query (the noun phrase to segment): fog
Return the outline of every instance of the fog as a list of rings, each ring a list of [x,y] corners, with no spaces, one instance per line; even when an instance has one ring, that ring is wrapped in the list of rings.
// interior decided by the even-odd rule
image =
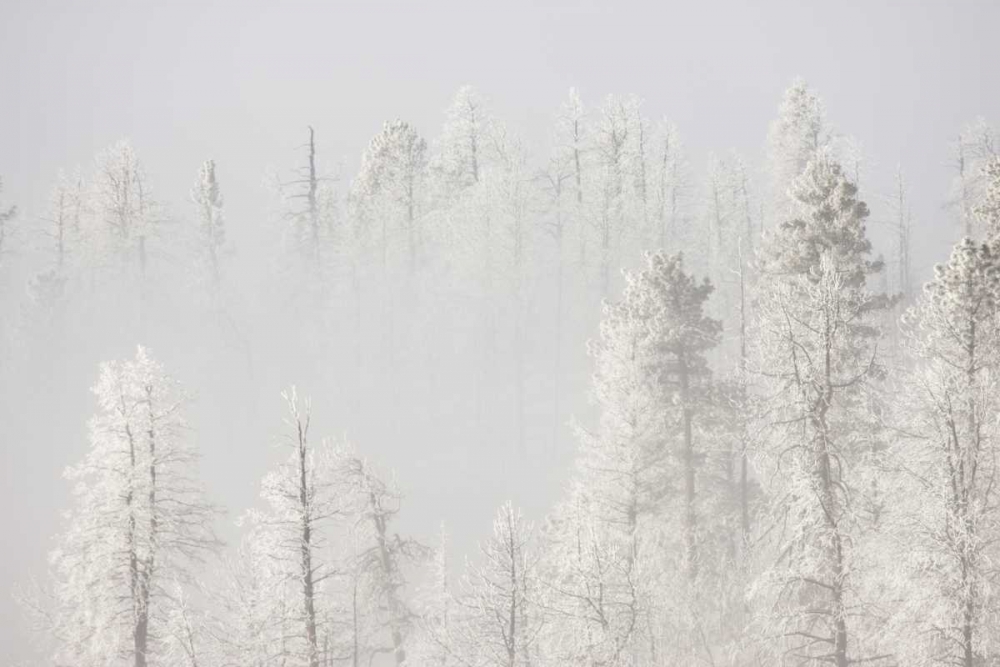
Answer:
[[[911,587],[954,553],[971,553],[963,567],[995,562],[1000,514],[992,485],[969,481],[967,503],[985,509],[973,521],[979,531],[956,551],[922,536],[936,535],[936,513],[911,506],[947,466],[922,449],[953,416],[936,400],[962,384],[941,371],[951,351],[941,351],[934,327],[961,316],[920,295],[934,268],[966,234],[987,246],[996,241],[1000,102],[992,67],[1000,61],[1000,5],[993,3],[0,2],[0,659],[12,664],[250,665],[251,655],[222,646],[235,627],[263,637],[277,627],[273,609],[255,631],[221,603],[226,569],[251,542],[275,561],[291,521],[281,495],[306,411],[317,486],[316,597],[302,606],[302,574],[267,570],[293,610],[280,618],[281,654],[290,664],[900,664],[918,654],[949,657],[951,635],[964,638],[958,664],[992,665],[1000,654],[995,565],[983,565],[981,579],[961,579],[969,598],[921,598]],[[779,380],[787,303],[858,312],[845,325],[857,338],[814,341],[837,359],[829,391],[865,386],[844,399],[823,399],[838,410],[821,441],[850,442],[835,453],[838,480],[829,498],[816,492],[831,524],[814,534],[802,508],[797,550],[821,552],[842,537],[856,560],[837,562],[857,578],[831,575],[829,618],[852,617],[847,630],[830,621],[797,623],[795,605],[769,589],[785,546],[769,528],[788,525],[775,508],[805,502],[803,488],[823,475],[803,463],[802,487],[777,453],[793,440],[787,422],[817,424],[806,397],[782,402],[800,374]],[[164,424],[185,503],[194,479],[208,517],[176,519],[206,533],[150,537],[147,574],[159,591],[120,618],[105,607],[125,566],[94,545],[124,536],[121,517],[98,530],[110,499],[127,494],[103,477],[141,404],[151,423]],[[991,480],[1000,436],[995,435],[994,368],[1000,347],[991,313],[980,342],[986,379],[960,396],[981,423],[970,454]],[[834,180],[843,202],[865,201],[869,215],[838,209],[844,232],[823,237],[814,258],[784,222],[810,219],[808,190]],[[533,573],[508,598],[484,593],[490,565],[506,555]],[[610,604],[597,621],[575,606],[596,578],[632,603]],[[630,462],[629,530],[603,511],[621,501],[609,471]],[[172,409],[155,418],[151,400],[126,409],[127,393],[140,386],[163,388]],[[517,607],[523,626],[491,635],[488,601]],[[570,565],[569,544],[591,535],[598,574]],[[799,581],[823,580],[836,566],[815,555],[795,571]],[[942,610],[931,620],[941,643],[926,647],[916,608]],[[148,607],[151,642],[139,660],[135,617]],[[389,497],[388,533],[378,527],[372,486]],[[907,552],[927,556],[885,577],[887,563]],[[968,601],[976,622],[950,619],[946,610]],[[452,629],[443,630],[439,605],[454,603]],[[379,566],[366,562],[368,542],[384,547]],[[370,590],[367,616],[356,611],[359,587]],[[812,644],[788,647],[788,636],[822,636]],[[927,462],[911,477],[896,474],[907,462]],[[957,584],[949,568],[936,589],[952,591]],[[151,553],[165,549],[155,580]]]

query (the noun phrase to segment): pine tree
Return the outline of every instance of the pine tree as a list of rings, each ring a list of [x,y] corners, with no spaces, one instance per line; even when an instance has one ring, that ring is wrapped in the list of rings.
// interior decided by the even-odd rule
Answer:
[[[446,113],[446,122],[431,163],[431,169],[435,176],[438,197],[446,203],[467,188],[477,185],[482,179],[485,166],[484,156],[486,139],[492,120],[482,96],[472,86],[463,86],[456,94]]]
[[[1000,434],[994,416],[1000,409],[1000,331],[998,327],[998,299],[1000,295],[1000,262],[997,243],[979,243],[967,238],[956,244],[947,263],[936,267],[934,279],[925,286],[923,295],[906,315],[907,347],[916,365],[906,383],[905,434],[893,457],[902,473],[896,477],[897,541],[906,551],[893,553],[901,603],[897,611],[898,652],[909,665],[955,664],[964,667],[991,664],[1000,654],[1000,601],[994,588],[1000,531],[1000,499],[995,485],[1000,457]]]
[[[584,642],[557,649],[563,653],[617,663],[673,649],[679,657],[691,644],[678,648],[677,623],[671,623],[671,640],[658,648],[661,638],[650,631],[655,605],[670,607],[672,617],[696,618],[694,593],[699,574],[700,550],[708,521],[702,514],[709,494],[697,485],[707,477],[702,467],[709,445],[702,439],[708,430],[707,413],[712,391],[705,352],[718,344],[719,323],[705,315],[704,306],[712,288],[708,280],[699,282],[684,272],[681,255],[648,254],[644,271],[626,274],[626,288],[621,302],[606,305],[599,340],[591,347],[596,365],[593,392],[600,414],[600,428],[593,434],[580,430],[581,448],[570,494],[555,517],[553,537],[557,542],[548,575],[556,592],[551,603],[577,624],[573,630]],[[662,575],[675,565],[685,572],[679,598],[670,599],[656,593]],[[601,591],[607,591],[608,598],[598,599]]]
[[[995,130],[981,117],[963,128],[953,146],[954,163],[956,173],[953,185],[953,196],[964,235],[973,238],[978,238],[989,231],[978,229],[976,210],[981,205],[984,190],[988,185],[987,164],[998,156],[998,140]]]
[[[45,315],[53,314],[61,303],[71,277],[80,267],[81,220],[85,203],[84,183],[81,174],[70,177],[60,171],[56,185],[50,197],[50,207],[48,215],[43,218],[44,226],[42,233],[46,238],[44,252],[51,258],[47,267],[32,278],[29,284],[29,291],[35,303]]]
[[[797,78],[785,92],[778,110],[778,117],[771,124],[768,137],[769,148],[767,161],[770,180],[770,200],[767,215],[770,225],[780,224],[795,214],[794,198],[788,190],[804,171],[808,163],[814,159],[823,147],[828,146],[830,139],[830,130],[827,124],[823,102],[802,78]]]
[[[710,372],[705,354],[718,344],[721,327],[718,321],[710,318],[704,313],[707,300],[714,288],[706,278],[702,283],[684,272],[682,255],[666,256],[658,252],[647,258],[648,268],[641,276],[642,292],[638,299],[638,308],[652,318],[654,366],[652,372],[664,394],[664,403],[674,407],[667,414],[667,428],[669,432],[681,431],[676,457],[681,463],[684,480],[684,536],[685,564],[689,578],[696,579],[698,567],[698,492],[696,486],[697,466],[706,454],[698,450],[696,427],[700,409],[708,402],[710,390]]]
[[[214,160],[207,160],[202,164],[197,182],[190,194],[191,199],[197,210],[198,221],[196,254],[203,271],[209,292],[213,299],[217,298],[222,284],[222,262],[226,244],[225,222],[222,195],[216,175],[216,168]]]
[[[882,372],[877,351],[879,333],[875,316],[891,304],[891,299],[869,293],[865,282],[883,268],[880,260],[873,260],[864,222],[869,212],[839,165],[825,153],[812,160],[790,191],[797,205],[796,216],[786,220],[769,234],[760,255],[759,323],[755,344],[761,396],[768,397],[760,406],[760,438],[756,453],[763,482],[770,495],[770,524],[765,530],[771,561],[752,587],[758,618],[770,647],[809,664],[830,663],[840,667],[881,658],[873,627],[877,622],[860,581],[863,543],[874,520],[864,511],[870,498],[869,467],[878,450],[876,421],[868,408],[868,395],[876,391]]]
[[[985,182],[984,192],[978,204],[973,209],[973,213],[983,228],[988,239],[994,239],[1000,237],[1000,156],[995,156],[982,167],[982,175]]]

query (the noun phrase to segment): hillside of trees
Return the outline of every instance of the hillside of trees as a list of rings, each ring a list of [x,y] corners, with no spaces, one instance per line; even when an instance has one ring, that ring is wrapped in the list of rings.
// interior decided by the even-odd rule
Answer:
[[[31,554],[38,576],[13,590],[41,664],[62,667],[408,667],[685,666],[1000,666],[1000,138],[982,119],[955,131],[951,200],[932,224],[954,226],[956,244],[939,250],[932,275],[922,275],[913,259],[914,218],[904,164],[890,193],[876,191],[860,145],[833,125],[817,92],[797,79],[777,102],[761,165],[734,154],[689,156],[680,129],[629,94],[585,101],[572,89],[554,112],[547,146],[528,144],[472,86],[458,89],[433,135],[392,119],[371,139],[355,174],[343,174],[314,127],[292,128],[302,147],[261,176],[272,206],[255,221],[228,216],[226,155],[191,165],[190,193],[161,193],[136,146],[122,139],[82,166],[54,175],[48,209],[31,216],[0,195],[0,435],[20,448],[47,448],[52,474],[63,468],[65,495],[33,510],[61,526],[48,549]],[[458,532],[480,536],[455,545],[447,518],[458,497],[471,508]],[[509,498],[487,522],[474,509],[499,493]],[[244,477],[238,461],[266,474]]]

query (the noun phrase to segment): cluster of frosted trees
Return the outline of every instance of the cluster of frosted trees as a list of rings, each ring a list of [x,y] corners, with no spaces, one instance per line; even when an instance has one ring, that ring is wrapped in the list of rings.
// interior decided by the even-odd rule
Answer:
[[[67,472],[76,502],[50,561],[51,579],[22,596],[57,665],[299,666],[383,664],[470,667],[697,665],[992,665],[1000,661],[1000,170],[993,132],[982,122],[964,131],[958,143],[954,209],[965,233],[920,292],[911,285],[909,204],[902,175],[891,198],[889,263],[873,250],[859,149],[831,132],[816,94],[798,82],[786,92],[769,137],[768,187],[757,192],[741,157],[713,158],[698,189],[673,125],[647,121],[637,99],[612,97],[590,112],[574,92],[559,112],[549,157],[539,162],[470,88],[457,93],[440,139],[430,145],[406,122],[387,123],[367,148],[345,198],[321,163],[311,128],[304,164],[289,177],[270,177],[280,237],[264,298],[283,304],[281,335],[345,378],[359,410],[373,377],[386,417],[433,384],[435,359],[415,353],[446,311],[469,349],[471,401],[484,434],[496,425],[513,450],[529,457],[532,374],[551,373],[551,419],[562,420],[563,351],[589,337],[591,417],[575,425],[576,456],[568,482],[544,521],[532,524],[510,503],[500,507],[489,535],[461,568],[451,564],[445,531],[434,545],[398,533],[403,496],[395,480],[346,442],[321,439],[311,429],[311,404],[291,389],[284,394],[286,459],[261,481],[261,506],[242,515],[240,541],[225,548],[213,532],[218,513],[197,481],[195,449],[183,415],[191,400],[142,347],[133,359],[101,365],[87,457]],[[46,224],[49,262],[30,281],[33,317],[59,318],[74,291],[109,300],[140,335],[146,331],[166,248],[184,246],[183,275],[193,278],[203,305],[250,354],[227,269],[232,254],[214,162],[204,163],[191,196],[196,222],[180,231],[154,198],[132,148],[122,142],[100,157],[93,174],[61,178]],[[500,418],[486,413],[497,387],[510,389]],[[0,245],[13,212],[0,214]]]

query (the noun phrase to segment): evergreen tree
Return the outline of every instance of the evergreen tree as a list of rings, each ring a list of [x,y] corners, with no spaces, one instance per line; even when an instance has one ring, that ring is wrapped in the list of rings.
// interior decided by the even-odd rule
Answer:
[[[198,219],[196,256],[204,274],[209,292],[213,299],[217,298],[222,282],[222,261],[226,243],[225,221],[222,195],[216,175],[216,168],[214,160],[207,160],[202,164],[197,182],[190,194],[191,199],[197,210]]]
[[[882,269],[882,261],[873,259],[864,223],[869,211],[836,161],[822,153],[812,160],[791,190],[798,210],[768,234],[760,255],[759,323],[756,339],[756,370],[760,377],[759,438],[756,454],[770,504],[770,525],[761,529],[767,537],[765,557],[771,559],[753,587],[755,606],[769,650],[797,657],[805,664],[829,663],[842,667],[881,658],[875,630],[877,622],[862,578],[865,540],[872,531],[870,470],[878,449],[876,421],[869,407],[869,396],[877,390],[883,371],[879,361],[877,316],[892,300],[868,292],[865,282]]]
[[[985,181],[984,193],[978,204],[974,207],[973,212],[983,228],[988,239],[1000,238],[1000,156],[995,156],[983,166],[982,176]]]
[[[804,171],[808,163],[814,159],[823,147],[828,146],[830,139],[830,130],[826,121],[824,103],[810,87],[800,77],[784,92],[778,111],[778,115],[769,128],[767,165],[770,178],[770,200],[766,217],[772,225],[780,224],[795,214],[796,205],[789,189]]]
[[[966,238],[956,245],[947,264],[936,266],[934,279],[926,285],[922,296],[906,315],[908,349],[916,365],[907,378],[904,434],[893,459],[901,472],[895,477],[896,539],[906,550],[893,552],[900,604],[896,615],[899,656],[911,665],[990,665],[1000,654],[1000,601],[994,587],[1000,530],[1000,497],[995,485],[1000,457],[1000,434],[995,417],[1000,408],[1000,335],[998,315],[1000,272],[996,241],[985,245]]]
[[[669,615],[694,617],[703,535],[708,532],[702,512],[709,496],[697,484],[705,479],[707,416],[712,391],[705,353],[718,343],[720,324],[704,314],[705,303],[713,288],[707,280],[699,282],[684,272],[681,255],[648,254],[644,271],[626,274],[627,285],[621,302],[606,305],[600,338],[591,350],[596,362],[593,391],[600,414],[600,427],[594,435],[581,430],[581,450],[571,491],[555,518],[553,539],[562,542],[549,569],[556,593],[553,603],[578,624],[574,631],[588,641],[561,650],[578,655],[603,656],[613,664],[668,649],[650,630],[656,603],[684,611]],[[687,574],[678,589],[683,598],[665,599],[653,592],[673,562]],[[679,655],[691,648],[690,637],[679,640],[681,630],[673,623],[671,648]],[[576,605],[601,608],[597,618]],[[605,589],[611,597],[599,600],[594,597]]]
[[[482,96],[472,86],[463,86],[456,94],[446,113],[446,122],[431,163],[431,169],[435,176],[438,197],[446,202],[466,189],[479,183],[483,176],[486,139],[492,120]]]
[[[995,130],[982,118],[978,118],[973,122],[968,124],[963,128],[953,146],[954,165],[956,174],[953,183],[953,200],[964,235],[973,238],[980,238],[984,233],[988,235],[989,230],[980,229],[977,224],[977,208],[981,206],[985,189],[989,186],[988,163],[998,157],[998,140]]]
[[[367,234],[376,234],[383,273],[387,270],[389,248],[396,246],[394,240],[399,233],[405,235],[409,270],[411,275],[416,268],[422,241],[420,221],[425,198],[424,187],[427,165],[427,144],[410,124],[400,120],[385,123],[380,133],[372,139],[363,156],[360,171],[351,191],[356,207],[363,207],[366,211],[364,218],[376,227]]]

